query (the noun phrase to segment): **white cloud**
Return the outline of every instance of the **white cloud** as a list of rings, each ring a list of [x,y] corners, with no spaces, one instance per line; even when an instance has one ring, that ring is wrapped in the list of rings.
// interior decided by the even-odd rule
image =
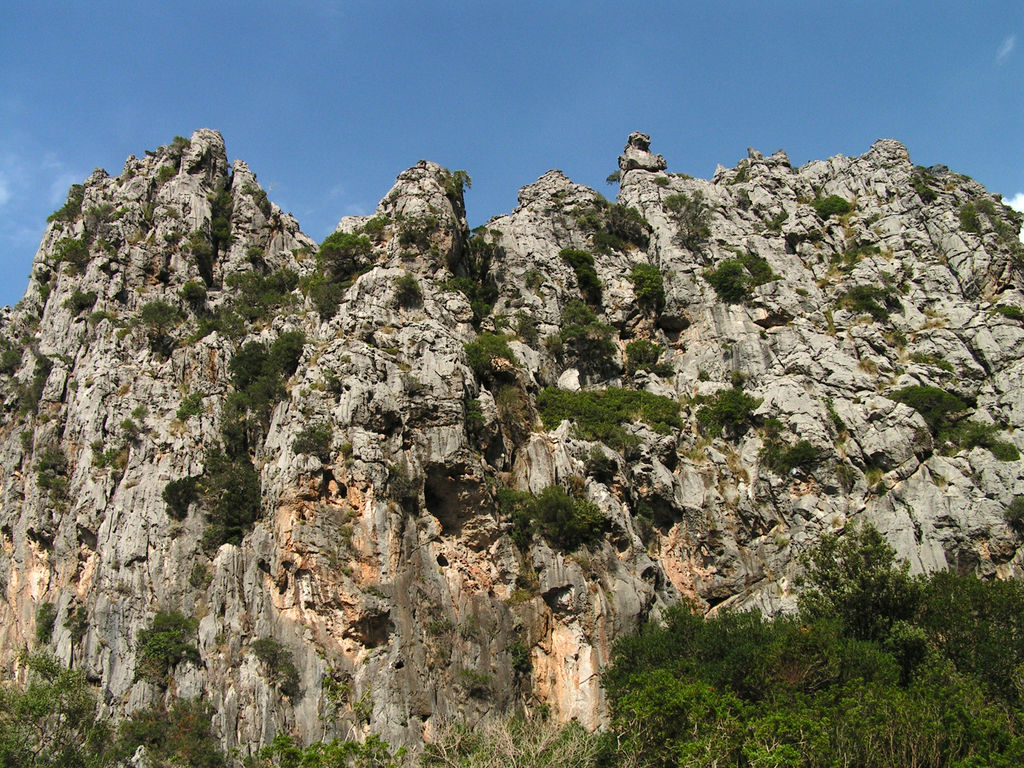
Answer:
[[[9,182],[4,173],[0,173],[0,207],[10,201],[11,195]]]
[[[1002,42],[997,52],[996,61],[1000,63],[1005,60],[1015,48],[1016,40],[1016,35],[1011,35]]]

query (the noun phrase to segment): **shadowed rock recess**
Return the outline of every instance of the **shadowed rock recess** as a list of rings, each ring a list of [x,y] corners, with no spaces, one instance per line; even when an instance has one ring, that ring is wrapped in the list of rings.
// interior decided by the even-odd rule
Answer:
[[[204,129],[127,163],[118,177],[96,170],[49,220],[23,301],[0,314],[0,543],[0,663],[22,676],[21,651],[42,647],[100,687],[103,710],[117,718],[161,702],[204,697],[223,745],[247,753],[284,731],[309,740],[377,733],[393,743],[416,743],[447,718],[543,708],[596,728],[606,711],[599,677],[615,639],[684,598],[710,611],[751,606],[773,614],[794,607],[802,551],[860,519],[876,526],[916,572],[949,569],[1003,579],[1022,575],[1021,538],[1005,511],[1024,493],[1024,298],[1019,216],[974,181],[942,167],[916,168],[899,142],[880,139],[863,155],[792,166],[784,152],[749,156],[707,181],[669,172],[644,134],[632,134],[621,159],[617,203],[553,170],[520,191],[518,208],[470,233],[462,204],[466,175],[425,161],[400,174],[372,217],[349,217],[319,246],[270,200],[244,162],[228,163],[220,134]]]

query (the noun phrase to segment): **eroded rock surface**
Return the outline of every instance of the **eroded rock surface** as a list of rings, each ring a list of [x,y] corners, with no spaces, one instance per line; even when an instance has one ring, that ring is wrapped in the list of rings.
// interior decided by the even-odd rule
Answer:
[[[203,129],[141,159],[130,157],[119,177],[93,172],[46,228],[23,301],[0,317],[2,425],[0,429],[0,660],[14,670],[20,650],[42,646],[88,673],[117,717],[175,697],[206,697],[225,745],[248,753],[284,730],[303,740],[376,734],[414,743],[445,717],[540,706],[595,727],[605,714],[599,674],[615,638],[682,598],[708,610],[752,606],[773,612],[793,607],[800,554],[821,537],[862,519],[876,525],[916,571],[951,568],[1001,579],[1021,576],[1020,538],[1003,513],[1023,492],[1024,292],[1017,216],[975,182],[942,168],[916,169],[902,144],[882,139],[860,158],[837,157],[793,168],[784,152],[756,153],[705,181],[672,174],[643,133],[629,136],[617,204],[552,170],[520,191],[518,208],[471,235],[466,224],[460,175],[425,161],[401,174],[372,217],[346,218],[323,250],[269,200],[244,162],[228,163],[221,135]],[[680,404],[678,427],[627,420],[603,444],[571,419],[544,427],[541,399],[547,387],[582,393],[613,387],[644,391]],[[601,515],[600,535],[575,548],[523,526],[509,492],[540,494],[554,484]],[[194,658],[174,663],[164,678],[140,673],[140,631],[173,610],[193,619]],[[910,387],[934,387],[959,400],[944,432],[898,394]],[[715,435],[702,411],[733,389],[752,399],[742,422]],[[511,353],[474,361],[467,346],[481,335],[504,338]],[[268,637],[294,666],[290,678],[253,650]],[[254,515],[222,502],[255,477]],[[168,483],[197,479],[178,509],[167,498]],[[793,467],[772,458],[804,442],[811,453]],[[56,609],[49,640],[36,635],[42,604]],[[637,365],[637,340],[660,352],[656,364]],[[712,285],[732,269],[732,297]],[[846,205],[829,214],[822,203],[834,195]]]

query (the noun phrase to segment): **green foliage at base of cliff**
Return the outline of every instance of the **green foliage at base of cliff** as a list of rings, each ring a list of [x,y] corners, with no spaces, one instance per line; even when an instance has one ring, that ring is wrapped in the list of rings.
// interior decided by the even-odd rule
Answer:
[[[611,702],[612,718],[601,762],[606,765],[689,766],[948,766],[1012,766],[1024,761],[1024,726],[1019,673],[1024,655],[1024,588],[1019,582],[987,582],[947,573],[912,578],[876,530],[868,527],[827,538],[807,559],[809,588],[800,600],[801,613],[768,619],[754,612],[723,612],[708,620],[685,605],[668,610],[663,622],[619,642],[602,680]]]

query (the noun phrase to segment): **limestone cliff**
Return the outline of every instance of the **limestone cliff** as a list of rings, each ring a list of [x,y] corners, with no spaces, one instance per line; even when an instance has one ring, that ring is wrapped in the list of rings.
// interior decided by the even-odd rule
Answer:
[[[372,217],[346,218],[322,249],[267,197],[244,162],[229,166],[220,134],[203,129],[141,158],[130,157],[117,178],[98,170],[72,191],[45,231],[24,299],[0,317],[0,543],[0,660],[17,674],[20,650],[43,646],[89,675],[116,716],[176,697],[208,699],[224,744],[248,752],[284,729],[306,740],[373,733],[414,743],[443,718],[538,706],[595,727],[604,715],[599,673],[615,637],[684,596],[709,610],[748,605],[775,612],[792,606],[800,553],[825,533],[862,519],[877,526],[915,570],[953,568],[999,579],[1021,576],[1020,539],[1004,512],[1023,493],[1024,267],[1017,215],[973,181],[941,167],[917,168],[897,141],[878,140],[865,155],[792,166],[784,153],[750,156],[706,181],[668,173],[642,133],[628,138],[615,205],[554,170],[520,191],[518,208],[470,234],[465,219],[462,176],[425,161],[401,174]],[[605,406],[577,395],[561,412],[551,405],[566,393],[618,393],[620,389],[652,395],[617,424],[587,427],[585,409]],[[158,669],[142,647],[155,617],[178,615],[190,647]],[[529,505],[551,485],[565,489],[554,507],[583,513],[590,526],[573,539]]]

